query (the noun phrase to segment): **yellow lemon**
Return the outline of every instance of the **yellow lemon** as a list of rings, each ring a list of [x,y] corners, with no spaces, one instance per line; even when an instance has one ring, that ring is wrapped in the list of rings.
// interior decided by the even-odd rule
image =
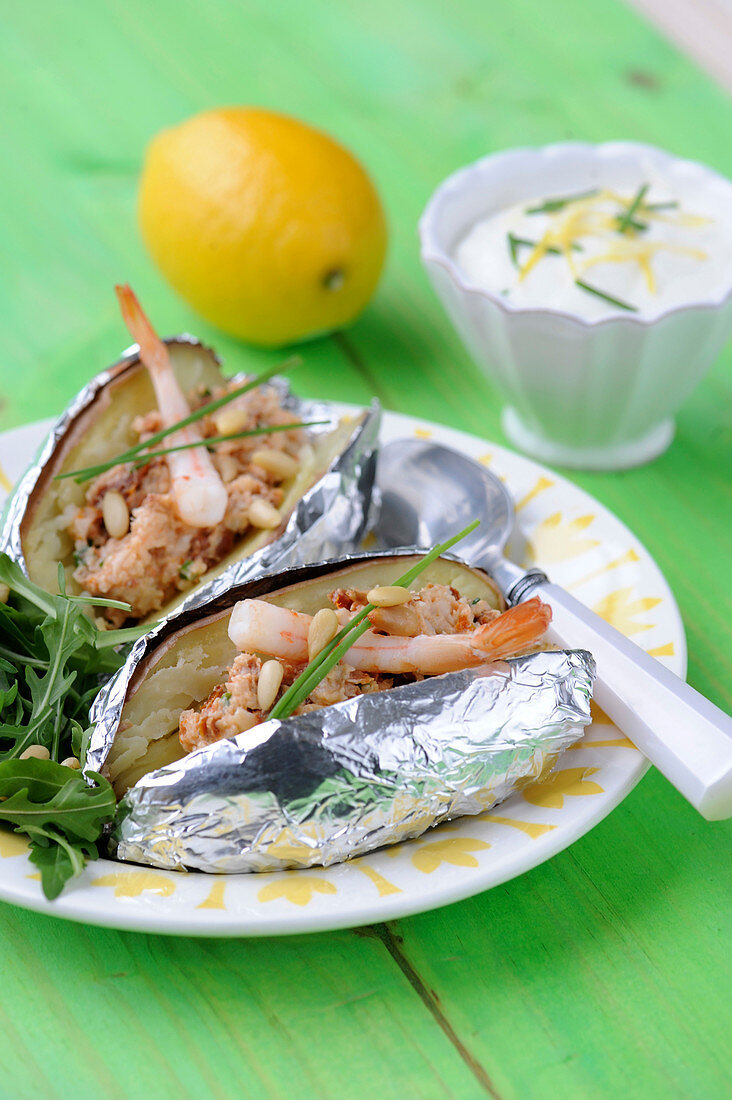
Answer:
[[[364,169],[347,150],[323,133],[289,116],[258,108],[236,107],[206,111],[158,135],[149,146],[140,185],[139,214],[144,240],[158,266],[176,290],[202,315],[225,331],[257,344],[272,346],[299,340],[346,325],[362,310],[375,289],[384,260],[387,232],[381,201]]]

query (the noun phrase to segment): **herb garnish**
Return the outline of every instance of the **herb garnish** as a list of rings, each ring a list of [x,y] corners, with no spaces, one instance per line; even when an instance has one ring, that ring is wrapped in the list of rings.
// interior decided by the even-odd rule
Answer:
[[[178,422],[153,434],[150,438],[137,444],[108,462],[98,466],[70,471],[56,476],[56,479],[74,477],[77,483],[81,483],[113,467],[133,460],[143,451],[155,445],[168,436],[216,411],[236,398],[261,385],[276,375],[292,369],[303,361],[300,356],[294,356],[281,364],[269,368],[247,382],[219,398],[202,406]]]
[[[649,188],[650,184],[646,183],[640,186],[629,206],[623,215],[619,216],[617,220],[617,230],[621,233],[625,233],[631,228],[637,228],[643,223],[638,223],[634,221],[634,216],[638,210]],[[648,226],[642,225],[643,230]]]
[[[289,717],[298,706],[307,698],[317,685],[347,652],[357,639],[369,629],[371,624],[366,617],[376,606],[369,603],[349,621],[307,666],[269,712],[268,718],[283,719]],[[480,521],[476,520],[446,542],[436,545],[409,571],[392,583],[396,586],[407,587],[426,567],[479,526]]]
[[[88,786],[80,773],[59,763],[70,756],[85,758],[89,706],[99,689],[100,679],[116,671],[124,660],[117,647],[138,637],[147,627],[99,632],[83,610],[84,598],[63,595],[63,578],[60,570],[61,595],[51,595],[30,582],[16,563],[4,554],[0,555],[0,581],[11,589],[7,604],[0,604],[0,822],[7,822],[31,838],[31,860],[39,866],[44,893],[50,898],[57,896],[67,879],[81,871],[87,859],[97,857],[96,842],[114,813],[115,799],[108,781],[93,775],[94,786]],[[51,759],[18,759],[33,744],[47,749]],[[128,605],[105,601],[129,610]]]
[[[518,237],[511,232],[507,234],[511,258],[515,266],[518,266],[518,247],[523,246],[534,248],[538,247],[538,242],[523,238]],[[553,246],[547,246],[545,250],[547,253],[559,256],[565,255],[562,250]],[[582,246],[576,242],[572,242],[570,247],[574,251],[583,251]]]
[[[232,440],[259,436],[284,431],[323,425],[330,422],[326,420],[305,422],[296,422],[280,425],[263,426],[259,428],[213,437],[204,438],[201,443],[193,442],[162,449],[153,452],[140,454],[132,464],[136,467],[145,465],[154,458],[160,457],[173,452],[194,448],[203,445],[210,448],[215,445]],[[114,459],[111,463],[88,468],[90,470],[97,470],[101,473],[119,463]],[[79,475],[84,474],[84,478],[76,477],[77,483],[97,475],[93,473],[89,474],[85,471],[75,471]],[[71,475],[64,474],[59,477],[66,477]]]
[[[619,308],[631,312],[638,312],[637,308],[590,285],[580,279],[576,279],[575,283],[578,287]]]
[[[569,204],[591,197],[599,193],[596,188],[578,194],[545,200],[541,205],[525,209],[525,214],[551,213],[559,211]]]

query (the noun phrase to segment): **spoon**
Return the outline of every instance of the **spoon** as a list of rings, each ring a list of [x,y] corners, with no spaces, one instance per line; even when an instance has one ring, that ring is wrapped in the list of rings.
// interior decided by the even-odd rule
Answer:
[[[563,589],[551,583],[540,569],[525,570],[504,557],[504,548],[514,526],[514,503],[503,483],[487,469],[448,447],[421,440],[399,440],[381,448],[376,475],[382,498],[382,508],[374,534],[382,548],[401,546],[428,547],[445,540],[476,518],[481,525],[460,543],[460,555],[465,561],[488,572],[510,605],[537,595],[553,609],[550,641],[568,648],[585,648],[593,654],[598,668],[593,697],[613,721],[707,820],[719,820],[732,816],[732,719]]]

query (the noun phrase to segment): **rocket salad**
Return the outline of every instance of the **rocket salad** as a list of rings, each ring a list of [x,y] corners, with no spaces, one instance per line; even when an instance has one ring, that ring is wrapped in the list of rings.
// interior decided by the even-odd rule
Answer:
[[[124,659],[119,647],[140,635],[140,628],[100,632],[84,611],[84,599],[65,595],[62,569],[59,573],[60,595],[51,595],[30,582],[16,563],[4,554],[0,555],[0,584],[7,601],[0,603],[0,820],[30,837],[31,861],[39,868],[45,897],[56,898],[68,880],[82,871],[87,861],[98,856],[97,844],[115,811],[115,797],[107,779],[92,773],[90,786],[78,769],[85,756],[89,707],[103,679],[118,669]]]

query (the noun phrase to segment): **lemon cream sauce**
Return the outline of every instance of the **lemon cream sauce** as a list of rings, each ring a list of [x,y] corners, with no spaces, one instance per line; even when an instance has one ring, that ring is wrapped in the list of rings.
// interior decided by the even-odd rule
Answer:
[[[721,285],[732,286],[732,220],[702,196],[671,189],[661,179],[647,178],[631,189],[600,188],[522,201],[476,222],[458,244],[454,257],[469,285],[498,294],[517,306],[563,310],[593,320],[624,314],[651,318],[675,306],[702,301],[717,292]]]

